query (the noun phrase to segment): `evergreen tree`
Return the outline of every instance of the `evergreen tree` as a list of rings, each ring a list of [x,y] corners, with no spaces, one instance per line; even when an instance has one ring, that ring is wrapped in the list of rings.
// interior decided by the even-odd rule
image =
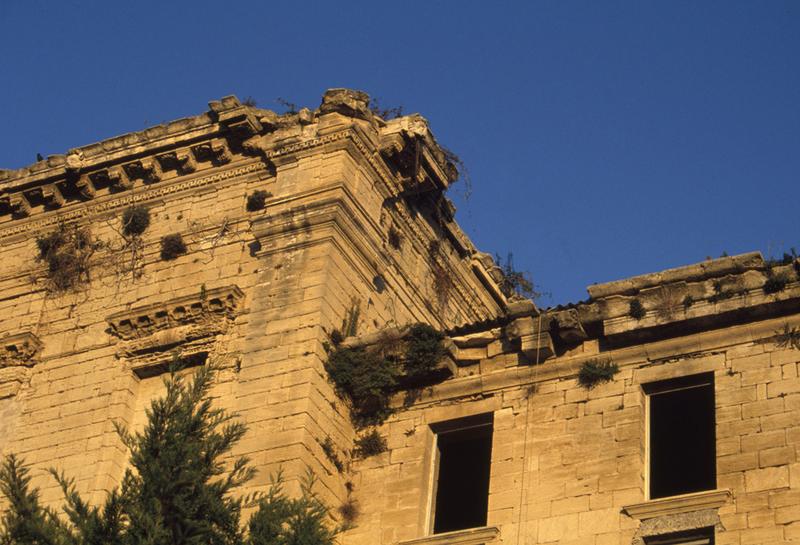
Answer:
[[[65,497],[64,512],[67,520],[60,520],[56,513],[39,505],[39,490],[30,486],[29,468],[15,455],[8,456],[0,468],[0,490],[10,503],[0,528],[0,545],[332,545],[336,532],[328,527],[329,510],[312,491],[313,475],[307,475],[301,498],[291,499],[284,495],[279,474],[267,495],[257,499],[258,508],[250,519],[247,533],[242,530],[241,512],[246,500],[232,496],[232,492],[255,475],[246,457],[237,458],[227,471],[223,459],[246,432],[246,426],[224,410],[213,407],[209,396],[214,370],[204,365],[189,382],[173,371],[165,382],[166,394],[153,402],[147,412],[147,424],[141,433],[132,434],[119,425],[118,432],[131,454],[130,465],[119,488],[109,493],[102,507],[89,506],[78,494],[73,481],[55,471],[50,471],[61,487]]]

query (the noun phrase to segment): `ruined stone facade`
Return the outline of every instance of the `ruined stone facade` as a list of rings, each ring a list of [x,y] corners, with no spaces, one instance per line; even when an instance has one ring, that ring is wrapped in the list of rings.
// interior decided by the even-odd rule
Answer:
[[[339,538],[347,545],[708,543],[763,544],[800,540],[800,376],[800,293],[796,259],[774,265],[751,253],[590,287],[588,301],[545,311],[503,289],[503,276],[490,257],[477,251],[453,220],[453,206],[443,195],[458,173],[420,115],[381,120],[359,91],[329,90],[319,108],[280,115],[225,97],[204,114],[76,149],[17,171],[0,171],[0,454],[18,453],[37,468],[58,467],[74,478],[80,492],[98,502],[120,478],[128,458],[113,422],[140,428],[148,401],[161,392],[163,371],[175,356],[192,365],[213,362],[221,367],[214,393],[221,405],[238,413],[250,428],[234,454],[250,456],[259,472],[245,492],[266,489],[271,475],[281,466],[292,490],[307,467],[321,477],[320,492],[332,506],[355,501],[360,513],[353,528]],[[446,354],[435,377],[393,397],[394,413],[376,430],[387,439],[387,451],[370,457],[350,456],[359,431],[351,421],[347,401],[338,398],[324,367],[333,330],[348,329],[347,346],[370,345],[418,321],[446,332]],[[479,512],[466,527],[435,533],[449,502],[476,503],[442,492],[467,458],[473,465],[458,480],[471,483],[484,468],[489,479]],[[49,263],[46,240],[72,247],[68,282],[53,277],[65,260]],[[151,220],[142,233],[130,233],[123,219],[126,209],[145,206]],[[705,466],[670,474],[671,461],[696,451]],[[46,502],[60,502],[60,491],[51,479],[36,476]],[[675,415],[685,421],[685,441],[676,440],[674,425],[664,427]],[[163,253],[163,238],[179,234],[184,247]]]

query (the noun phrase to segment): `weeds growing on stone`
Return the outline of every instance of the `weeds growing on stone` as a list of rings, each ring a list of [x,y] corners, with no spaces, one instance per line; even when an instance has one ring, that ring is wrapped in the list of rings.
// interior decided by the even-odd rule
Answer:
[[[160,254],[162,260],[173,260],[187,252],[187,247],[182,238],[181,234],[176,233],[165,236],[161,240],[161,250]]]
[[[134,205],[125,209],[122,218],[122,232],[127,237],[138,236],[142,235],[149,226],[151,221],[149,209],[141,205]]]
[[[582,365],[578,375],[578,383],[585,388],[591,389],[601,383],[611,381],[619,371],[618,367],[615,363],[608,361],[589,360]]]
[[[770,272],[767,277],[762,289],[763,289],[764,293],[768,295],[777,293],[784,290],[789,282],[789,277],[784,273],[780,273],[774,274]]]
[[[328,459],[340,473],[344,470],[344,465],[341,459],[338,455],[335,448],[333,442],[328,435],[320,445],[324,453]]]
[[[53,292],[64,292],[72,290],[89,281],[89,260],[95,249],[88,229],[62,223],[53,231],[36,239],[37,246],[39,253],[36,259],[47,264],[48,289]]]
[[[640,320],[645,317],[646,311],[644,307],[639,299],[632,299],[629,304],[629,316],[630,316],[637,320]]]
[[[389,405],[390,397],[398,388],[398,381],[402,376],[418,380],[433,371],[445,353],[442,341],[444,336],[428,325],[417,324],[411,327],[403,339],[389,337],[368,347],[336,347],[330,351],[325,367],[338,393],[350,400],[353,419],[356,424],[361,426],[382,423],[391,412]]]
[[[389,230],[387,238],[388,238],[388,242],[391,247],[396,250],[400,250],[402,243],[402,236],[397,229],[392,225]]]
[[[356,438],[354,445],[354,455],[359,458],[365,458],[381,454],[387,450],[387,442],[384,436],[380,435],[378,431],[374,429]]]
[[[266,200],[273,195],[265,190],[257,190],[247,196],[246,209],[248,212],[252,212],[264,209],[266,206]]]
[[[788,323],[785,323],[783,330],[779,330],[775,332],[775,337],[776,345],[780,348],[791,348],[796,350],[800,350],[800,330],[796,327],[790,327]]]

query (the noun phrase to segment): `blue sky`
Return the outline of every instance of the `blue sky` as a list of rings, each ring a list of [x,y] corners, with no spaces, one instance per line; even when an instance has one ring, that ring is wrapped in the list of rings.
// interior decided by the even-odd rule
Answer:
[[[469,1],[337,2],[160,1],[114,2],[3,0],[0,4],[0,168],[18,168],[34,161],[37,152],[46,155],[205,110],[208,101],[229,94],[254,98],[261,107],[280,109],[276,97],[315,108],[326,87],[349,87],[365,90],[384,104],[427,116],[438,139],[462,158],[471,173],[472,193],[464,199],[464,184],[452,189],[460,224],[482,250],[504,255],[511,250],[516,268],[527,270],[546,295],[539,302],[542,307],[584,298],[587,285],[750,250],[778,254],[800,244],[800,1],[632,1],[473,2]]]

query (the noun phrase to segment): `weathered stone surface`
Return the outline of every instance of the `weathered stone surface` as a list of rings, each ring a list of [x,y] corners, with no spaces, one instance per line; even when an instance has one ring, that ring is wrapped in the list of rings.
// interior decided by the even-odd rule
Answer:
[[[424,118],[416,115],[385,121],[373,119],[366,93],[337,89],[327,92],[319,109],[278,114],[226,98],[210,103],[210,112],[79,148],[24,169],[0,172],[0,452],[18,452],[38,468],[54,466],[75,477],[78,489],[96,502],[121,478],[126,456],[111,422],[141,428],[147,403],[161,392],[160,374],[173,354],[191,363],[214,362],[222,368],[215,390],[217,402],[238,413],[251,429],[234,454],[249,454],[260,473],[243,493],[265,490],[270,474],[282,466],[290,493],[308,466],[321,477],[320,494],[335,507],[351,492],[363,509],[356,526],[341,537],[343,545],[494,542],[512,545],[543,543],[637,543],[668,532],[714,526],[718,543],[776,543],[798,538],[800,375],[800,288],[794,264],[768,268],[759,254],[746,254],[590,287],[590,301],[541,312],[531,301],[508,301],[499,290],[503,275],[489,255],[478,252],[443,207],[433,207],[454,177]],[[349,459],[343,474],[335,470],[319,445],[329,437],[337,452],[350,453],[356,434],[344,400],[338,399],[323,369],[330,332],[348,322],[356,333],[344,345],[373,346],[415,322],[428,323],[450,335],[438,380],[392,398],[393,415],[377,429],[387,440],[390,452],[364,459]],[[690,498],[648,499],[648,383],[701,373],[713,374],[718,490]],[[487,528],[430,538],[437,454],[435,429],[443,422],[492,412],[493,430]],[[86,227],[92,242],[88,281],[75,292],[48,292],[35,240],[67,221]],[[587,389],[576,381],[583,365],[613,361],[620,369],[609,381]],[[149,209],[150,226],[135,238],[121,236],[123,211],[135,203]],[[162,261],[161,238],[180,233],[187,252]],[[46,504],[61,502],[57,488],[35,472]],[[247,197],[259,190],[272,194],[263,210],[246,210]],[[785,275],[783,289],[766,294],[763,283],[773,274]],[[646,312],[639,319],[629,314],[634,298]]]

